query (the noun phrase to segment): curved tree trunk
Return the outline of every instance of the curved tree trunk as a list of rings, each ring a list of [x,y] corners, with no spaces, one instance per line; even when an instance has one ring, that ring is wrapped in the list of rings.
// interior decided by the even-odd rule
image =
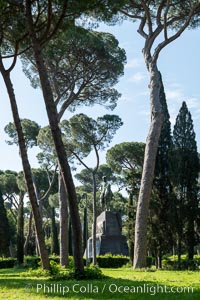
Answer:
[[[12,84],[10,77],[10,73],[5,70],[2,61],[0,61],[0,69],[6,86],[10,101],[14,122],[18,138],[19,147],[20,151],[20,155],[22,160],[23,169],[27,187],[28,193],[32,208],[35,224],[37,235],[39,245],[39,249],[43,268],[46,269],[50,269],[48,254],[46,250],[44,237],[42,225],[42,219],[39,210],[33,184],[31,168],[29,162],[26,147],[25,141],[19,116],[16,100]]]
[[[33,50],[34,55],[38,71],[45,104],[50,126],[53,139],[56,151],[58,157],[59,165],[67,192],[68,192],[69,201],[69,205],[71,217],[73,234],[74,250],[74,257],[75,267],[80,273],[84,273],[84,267],[82,253],[82,233],[80,219],[76,194],[75,188],[73,180],[64,145],[62,139],[58,121],[58,116],[54,100],[52,91],[48,77],[46,68],[44,62],[42,52],[42,48],[37,38],[35,33],[34,28],[31,10],[31,0],[26,0],[26,8],[27,24],[32,44]]]
[[[68,210],[67,195],[63,180],[61,174],[59,174],[59,195],[60,215],[60,265],[66,267],[68,266],[69,262],[68,255],[69,257],[69,246],[68,241],[69,237],[68,222],[69,221]]]
[[[138,203],[136,216],[135,231],[134,259],[133,268],[142,268],[146,267],[147,245],[147,223],[149,208],[149,203],[151,195],[152,185],[154,174],[155,164],[158,145],[163,119],[162,109],[160,101],[160,95],[161,79],[160,74],[157,68],[156,64],[149,64],[150,80],[150,86],[149,84],[150,91],[151,113],[151,120],[150,129],[147,138],[146,143],[144,160],[141,184]]]

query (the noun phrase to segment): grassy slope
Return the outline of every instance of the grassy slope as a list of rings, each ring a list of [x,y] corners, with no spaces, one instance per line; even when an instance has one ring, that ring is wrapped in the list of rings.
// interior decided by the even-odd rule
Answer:
[[[134,271],[130,269],[103,269],[104,274],[110,277],[110,278],[102,280],[84,281],[66,281],[58,282],[48,281],[43,278],[22,277],[26,275],[23,270],[15,269],[8,269],[0,270],[0,300],[37,300],[52,299],[56,300],[67,299],[118,299],[122,300],[127,299],[138,299],[142,300],[157,299],[167,300],[171,299],[178,300],[200,300],[200,272],[182,271],[167,271],[145,272]],[[194,287],[194,293],[159,293],[151,297],[150,292],[154,294],[154,289],[157,285],[170,287],[173,286],[190,286]],[[48,293],[44,294],[42,290],[37,294],[37,284],[42,284],[44,289],[44,284],[50,288],[55,288],[62,292],[62,288],[69,288],[69,292],[63,296],[62,293]],[[127,286],[131,287],[132,291],[139,286],[144,287],[144,283],[146,286],[146,290],[148,289],[150,293],[132,293],[129,291]],[[122,288],[122,292],[110,293],[109,288],[114,290],[115,286]],[[80,288],[83,289],[83,292],[77,292]],[[89,291],[85,291],[88,287]],[[74,286],[75,291],[72,290]],[[94,292],[98,290],[98,293]]]

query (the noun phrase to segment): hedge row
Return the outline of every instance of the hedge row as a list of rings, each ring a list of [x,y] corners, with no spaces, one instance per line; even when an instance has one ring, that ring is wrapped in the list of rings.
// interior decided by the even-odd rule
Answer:
[[[118,255],[113,255],[115,256],[109,255],[106,255],[102,256],[97,256],[97,262],[99,266],[99,267],[104,268],[119,268],[126,264],[130,261],[129,257]]]
[[[9,268],[13,268],[16,263],[16,259],[14,258],[5,258],[7,259],[0,260],[0,269]]]
[[[163,269],[174,270],[180,269],[183,270],[189,270],[187,269],[194,270],[200,270],[200,255],[195,255],[193,260],[188,260],[184,255],[181,259],[181,261],[179,265],[177,257],[166,257],[166,258],[162,260],[162,267]]]
[[[129,263],[130,262],[130,258],[125,256],[120,255],[116,255],[106,254],[107,255],[97,256],[97,264],[102,268],[119,268]],[[29,268],[35,269],[39,267],[41,265],[41,261],[40,257],[36,256],[28,256],[26,257],[25,258],[24,265],[28,267]],[[17,263],[16,259],[12,258],[7,258],[9,259],[4,259],[0,261],[0,269],[5,268],[12,268]],[[152,257],[147,257],[147,267],[151,267],[155,263],[155,259]],[[51,260],[59,264],[60,260],[59,256],[51,256],[50,259]],[[73,257],[69,256],[69,267],[73,267],[74,263],[73,262]],[[84,263],[86,266],[86,261],[84,258]]]
[[[110,254],[103,256],[97,256],[97,265],[98,263],[99,267],[106,268],[117,268],[121,267],[129,262],[129,258],[124,256],[119,255],[113,256]],[[32,256],[34,257],[29,256],[31,257],[26,257],[25,262],[25,264],[29,267],[34,269],[40,266],[40,259],[41,258]],[[50,257],[50,260],[55,261],[53,262],[59,263],[59,257],[57,256],[52,256],[54,257]],[[70,256],[69,259],[69,266],[72,267],[73,265],[73,257]],[[84,258],[84,263],[86,266],[86,261]]]

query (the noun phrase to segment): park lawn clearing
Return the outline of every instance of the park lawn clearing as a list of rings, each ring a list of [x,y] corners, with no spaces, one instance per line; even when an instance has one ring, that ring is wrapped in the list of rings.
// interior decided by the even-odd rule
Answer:
[[[23,269],[12,268],[14,269],[0,269],[0,300],[37,300],[52,299],[56,300],[67,299],[118,299],[122,300],[127,299],[138,299],[142,300],[157,299],[168,300],[172,299],[177,300],[200,300],[200,272],[196,271],[157,271],[153,272],[143,271],[134,271],[130,268],[108,269],[102,269],[103,273],[108,277],[101,280],[87,280],[52,281],[42,277],[26,277],[27,271]]]

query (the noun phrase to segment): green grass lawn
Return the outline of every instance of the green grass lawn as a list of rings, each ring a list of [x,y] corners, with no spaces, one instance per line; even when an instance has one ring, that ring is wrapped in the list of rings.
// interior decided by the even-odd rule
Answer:
[[[166,300],[170,299],[187,300],[200,300],[200,274],[198,271],[194,272],[190,271],[164,271],[148,272],[134,271],[131,269],[122,268],[120,269],[103,269],[103,273],[110,277],[102,280],[78,281],[49,281],[44,278],[26,277],[26,271],[21,269],[0,269],[0,300],[36,300],[52,299],[56,300],[67,299],[118,299],[122,300],[127,299],[139,299],[144,300],[153,299]]]

